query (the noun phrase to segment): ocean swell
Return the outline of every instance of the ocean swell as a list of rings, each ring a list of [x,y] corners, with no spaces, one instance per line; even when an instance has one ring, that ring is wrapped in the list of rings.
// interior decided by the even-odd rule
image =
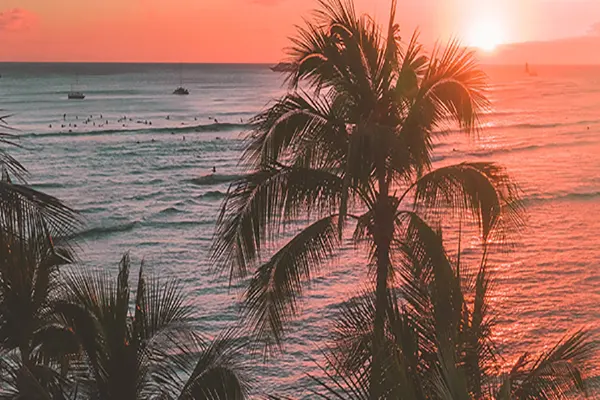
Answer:
[[[75,235],[76,238],[86,239],[97,238],[111,235],[115,233],[131,231],[138,223],[137,221],[120,224],[107,226],[101,226],[88,229],[81,232]]]
[[[114,129],[83,130],[77,131],[76,128],[68,128],[73,131],[64,131],[41,133],[26,133],[18,136],[21,138],[44,137],[67,137],[96,136],[109,135],[123,133],[171,133],[206,132],[223,132],[240,130],[244,130],[248,128],[248,124],[232,123],[213,123],[209,124],[205,124],[186,126],[160,127],[153,128],[125,127]]]
[[[187,180],[189,183],[200,186],[217,184],[230,182],[235,180],[241,178],[241,175],[229,175],[211,174],[209,175],[205,175],[200,177],[194,178]]]

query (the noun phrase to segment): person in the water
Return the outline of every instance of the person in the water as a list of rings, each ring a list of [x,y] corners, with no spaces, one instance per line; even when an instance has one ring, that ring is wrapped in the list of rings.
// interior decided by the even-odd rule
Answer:
[[[214,165],[212,168],[212,172],[215,173],[216,173],[216,168]]]

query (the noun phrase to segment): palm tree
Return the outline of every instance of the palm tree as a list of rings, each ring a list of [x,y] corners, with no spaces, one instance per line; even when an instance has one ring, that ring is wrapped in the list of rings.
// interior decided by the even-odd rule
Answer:
[[[290,64],[295,67],[287,77],[290,87],[289,93],[255,118],[242,161],[250,172],[233,184],[224,203],[218,223],[212,252],[213,258],[232,280],[252,275],[245,293],[245,313],[260,339],[280,346],[288,321],[297,314],[299,300],[305,286],[319,269],[336,251],[354,220],[352,241],[367,244],[375,300],[374,337],[370,351],[373,357],[371,398],[379,398],[378,385],[383,361],[385,321],[389,318],[388,290],[398,276],[395,272],[417,248],[434,261],[443,251],[442,243],[435,239],[441,218],[459,214],[470,215],[477,223],[484,241],[498,239],[520,222],[521,212],[516,189],[503,168],[491,163],[463,163],[431,171],[433,142],[438,132],[454,121],[469,134],[476,131],[478,118],[487,105],[485,76],[477,67],[471,54],[452,41],[444,50],[437,48],[429,55],[424,52],[415,33],[406,47],[401,46],[395,18],[396,1],[393,1],[386,35],[370,17],[358,17],[351,2],[343,0],[323,0],[314,22],[307,22],[292,41]],[[310,224],[277,250],[272,252],[272,245],[282,238],[283,226],[297,222],[306,217]]]
[[[444,254],[435,264],[416,256],[413,261],[421,265],[403,269],[406,284],[388,296],[390,314],[386,326],[386,349],[388,356],[384,361],[384,373],[381,378],[382,398],[405,400],[466,400],[485,399],[508,400],[558,399],[578,398],[586,393],[585,372],[595,350],[585,331],[579,331],[565,338],[552,348],[535,357],[528,353],[522,356],[506,371],[501,370],[502,356],[492,334],[496,314],[489,304],[491,280],[485,254],[477,269],[470,268],[460,261],[460,257],[454,263]],[[370,399],[368,371],[371,367],[369,349],[374,337],[372,326],[376,301],[370,293],[344,303],[340,318],[336,322],[328,366],[323,368],[326,378],[317,380],[321,389],[315,393],[323,399]]]
[[[0,181],[0,350],[1,356],[0,381],[7,383],[7,387],[1,386],[9,394],[19,393],[27,398],[43,398],[41,393],[48,391],[58,396],[60,375],[54,368],[59,364],[62,358],[42,351],[53,331],[49,310],[57,291],[56,279],[59,265],[71,262],[73,258],[68,239],[80,227],[80,221],[76,212],[53,197],[29,188],[25,181],[27,170],[4,149],[0,149],[0,166],[2,174]],[[0,144],[15,146],[13,135],[0,132]],[[0,128],[8,129],[4,121],[4,117],[0,117]],[[20,183],[13,183],[11,176]]]
[[[183,295],[175,280],[162,284],[155,278],[147,279],[140,266],[136,292],[132,294],[129,281],[130,265],[129,255],[125,254],[120,262],[118,276],[115,284],[106,274],[88,274],[72,273],[66,278],[65,299],[56,303],[54,308],[64,326],[73,333],[73,339],[81,349],[82,357],[73,363],[72,378],[80,392],[91,399],[189,399],[243,399],[247,397],[249,387],[238,355],[244,343],[229,333],[221,336],[211,343],[204,342],[193,332],[190,324],[191,308],[185,304]],[[188,379],[184,381],[181,376],[188,371]]]
[[[58,267],[72,261],[70,253],[65,248],[57,247],[48,237],[24,239],[5,233],[0,235],[0,346],[3,356],[0,362],[4,367],[0,369],[0,380],[7,380],[12,389],[8,393],[18,393],[32,399],[31,390],[36,387],[51,392],[56,399],[60,391],[60,368],[66,373],[65,364],[69,353],[75,350],[64,337],[64,332],[53,323],[52,312],[52,303],[60,293],[58,285]]]

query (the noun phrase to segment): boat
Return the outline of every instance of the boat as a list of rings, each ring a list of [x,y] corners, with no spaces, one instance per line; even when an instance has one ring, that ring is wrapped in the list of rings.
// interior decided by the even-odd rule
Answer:
[[[82,100],[85,99],[85,96],[83,92],[74,90],[74,87],[72,83],[70,92],[68,94],[68,99]],[[76,78],[76,84],[78,84],[78,78]]]
[[[528,63],[526,63],[525,66],[525,73],[533,77],[538,75],[537,72],[531,70]]]
[[[293,70],[295,66],[293,63],[281,62],[276,65],[269,68],[275,72],[289,72]]]
[[[189,90],[182,85],[182,68],[180,64],[180,86],[173,91],[173,94],[176,95],[189,95]]]
[[[178,95],[189,95],[189,93],[188,89],[185,88],[181,86],[179,87],[173,91],[173,94]]]
[[[85,95],[81,92],[77,91],[72,91],[68,93],[68,99],[81,99],[79,100],[85,99]]]

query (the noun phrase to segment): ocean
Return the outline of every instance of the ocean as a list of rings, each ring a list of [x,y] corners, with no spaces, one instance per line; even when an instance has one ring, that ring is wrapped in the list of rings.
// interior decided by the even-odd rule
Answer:
[[[265,65],[64,64],[0,64],[0,109],[6,114],[22,148],[8,149],[29,169],[31,185],[57,197],[81,212],[86,224],[79,253],[82,268],[116,271],[121,255],[128,250],[137,264],[143,259],[146,267],[157,275],[179,279],[188,299],[197,311],[196,326],[211,336],[235,323],[241,284],[229,289],[226,278],[212,275],[208,253],[219,208],[230,182],[244,172],[238,163],[246,121],[286,91],[280,76]],[[468,160],[491,160],[504,165],[521,186],[527,211],[527,224],[510,252],[495,256],[496,285],[493,302],[499,314],[496,334],[510,360],[524,351],[535,352],[547,349],[569,332],[583,327],[590,329],[596,340],[600,338],[600,95],[600,67],[536,67],[537,77],[526,76],[522,67],[484,67],[490,78],[491,112],[485,116],[478,138],[456,132],[443,136],[436,145],[436,167]],[[269,363],[253,362],[253,373],[264,391],[309,396],[300,389],[309,381],[306,374],[319,372],[315,364],[328,337],[327,328],[339,303],[353,295],[367,273],[360,257],[354,257],[354,248],[346,244],[335,268],[325,269],[307,292],[303,315],[293,325],[283,354]],[[73,84],[87,96],[84,101],[68,101],[67,94]],[[170,93],[179,85],[180,74],[190,96],[175,96]],[[600,372],[599,362],[594,362],[595,373]]]

